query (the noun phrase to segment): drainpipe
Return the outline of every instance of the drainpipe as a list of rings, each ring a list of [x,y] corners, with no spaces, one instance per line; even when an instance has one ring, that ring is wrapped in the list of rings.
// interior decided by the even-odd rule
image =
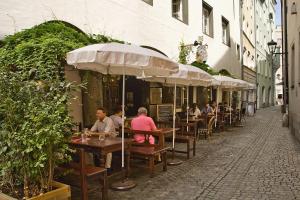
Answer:
[[[243,18],[242,20],[243,14],[243,0],[240,1],[240,7],[239,5],[240,9],[239,19],[240,23],[240,56],[241,72],[241,79],[244,80],[244,74],[243,59]]]
[[[244,80],[244,73],[243,56],[243,45],[244,47],[243,40],[243,0],[240,0],[239,10],[239,14],[240,30],[240,56],[239,60],[240,58],[241,74],[241,79]],[[241,91],[241,103],[242,105],[244,95],[244,91]]]
[[[258,85],[259,87],[258,80],[258,74],[257,57],[257,38],[256,33],[257,33],[256,16],[256,1],[254,0],[254,27],[255,25],[254,30],[254,39],[255,55],[255,65],[256,81],[256,96],[255,107],[255,111],[257,110],[258,104],[257,106],[258,100],[259,93],[258,95],[259,90]]]
[[[288,93],[289,95],[288,87],[289,89],[288,82],[288,45],[287,38],[288,40],[287,33],[287,2],[286,0],[282,0],[284,3],[281,4],[281,9],[284,10],[283,17],[284,15],[284,21],[282,16],[282,23],[283,21],[285,22],[281,24],[284,24],[284,32],[283,34],[282,32],[282,37],[284,33],[284,40],[284,42],[282,39],[282,46],[283,44],[285,54],[282,54],[283,58],[284,58],[285,64],[284,68],[282,69],[283,71],[283,75],[285,76],[283,80],[284,84],[283,90],[284,106],[284,112],[286,112],[286,106],[288,105],[289,101]],[[286,70],[283,70],[284,69]]]

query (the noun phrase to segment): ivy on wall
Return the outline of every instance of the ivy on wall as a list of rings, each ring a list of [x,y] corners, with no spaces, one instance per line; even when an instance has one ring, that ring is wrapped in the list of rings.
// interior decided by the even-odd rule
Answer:
[[[51,182],[53,178],[53,170],[56,165],[68,159],[69,148],[66,142],[69,138],[71,134],[72,120],[69,116],[67,105],[68,100],[72,99],[71,92],[81,86],[75,85],[64,79],[64,67],[66,63],[65,59],[66,53],[74,49],[90,44],[117,41],[102,35],[87,35],[65,23],[54,21],[56,22],[48,22],[6,37],[1,41],[0,56],[0,163],[0,190],[18,198],[35,196],[51,190]]]

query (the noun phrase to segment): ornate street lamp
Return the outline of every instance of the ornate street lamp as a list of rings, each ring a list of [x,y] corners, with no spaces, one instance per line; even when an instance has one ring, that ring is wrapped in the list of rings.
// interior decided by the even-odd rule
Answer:
[[[272,56],[275,52],[277,46],[277,42],[276,42],[272,39],[271,41],[267,43],[269,50],[269,51]]]

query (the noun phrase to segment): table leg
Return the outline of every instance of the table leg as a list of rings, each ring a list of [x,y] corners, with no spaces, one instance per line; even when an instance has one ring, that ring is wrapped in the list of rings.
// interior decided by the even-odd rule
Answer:
[[[125,178],[128,178],[130,173],[130,152],[131,151],[127,150],[125,152],[126,165],[125,168],[126,166],[125,173]]]

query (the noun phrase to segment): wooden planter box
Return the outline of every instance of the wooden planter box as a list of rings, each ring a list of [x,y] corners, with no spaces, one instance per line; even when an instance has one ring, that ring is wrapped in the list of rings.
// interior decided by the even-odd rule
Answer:
[[[70,186],[57,182],[54,181],[53,183],[53,187],[58,189],[53,190],[42,195],[36,196],[38,197],[33,197],[27,200],[70,200],[71,198],[71,193]],[[0,200],[18,200],[16,199],[11,197],[0,192]]]

